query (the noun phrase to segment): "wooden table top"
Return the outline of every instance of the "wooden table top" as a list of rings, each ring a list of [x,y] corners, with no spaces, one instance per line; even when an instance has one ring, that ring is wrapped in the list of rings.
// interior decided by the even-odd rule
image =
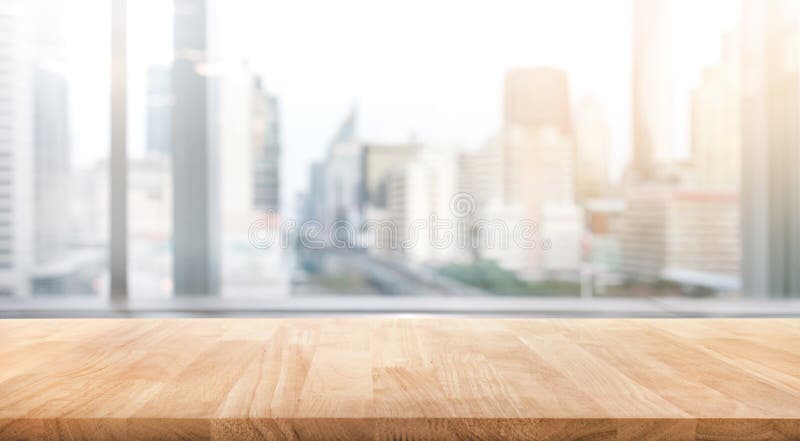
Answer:
[[[800,319],[724,320],[538,319],[349,319],[152,319],[0,320],[0,440],[35,439],[274,440],[361,439],[389,440],[462,439],[556,440],[561,439],[783,439],[800,440]]]

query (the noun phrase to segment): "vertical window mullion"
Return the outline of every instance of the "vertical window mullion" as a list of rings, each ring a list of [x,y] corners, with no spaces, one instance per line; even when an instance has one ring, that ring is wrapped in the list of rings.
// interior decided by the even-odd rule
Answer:
[[[127,0],[112,0],[111,13],[111,134],[109,205],[110,209],[110,247],[109,251],[110,267],[110,292],[112,304],[124,304],[128,298],[127,265],[127,52],[127,27],[126,16]]]

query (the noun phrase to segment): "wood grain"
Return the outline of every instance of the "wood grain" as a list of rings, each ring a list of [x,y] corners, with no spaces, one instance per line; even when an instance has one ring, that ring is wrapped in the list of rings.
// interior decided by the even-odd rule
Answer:
[[[465,439],[554,440],[580,439],[585,440],[800,440],[800,320],[790,320],[475,319],[172,319],[0,320],[0,440],[461,440]]]

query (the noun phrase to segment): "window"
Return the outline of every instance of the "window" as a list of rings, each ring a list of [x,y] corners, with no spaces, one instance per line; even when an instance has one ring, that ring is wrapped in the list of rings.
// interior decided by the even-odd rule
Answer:
[[[109,9],[106,1],[82,0],[68,6],[66,2],[51,0],[3,0],[0,4],[0,153],[0,292],[6,297],[29,298],[56,296],[104,296],[108,291],[107,249],[108,237],[106,202],[101,197],[107,174],[109,111]]]
[[[79,294],[108,298],[108,248],[120,243],[128,263],[112,277],[126,276],[124,298],[153,309],[174,307],[260,309],[294,307],[382,310],[382,300],[446,310],[462,303],[477,311],[536,309],[540,298],[556,310],[574,311],[579,299],[595,298],[598,305],[648,304],[655,312],[672,300],[713,313],[743,300],[771,299],[775,314],[784,313],[779,299],[800,297],[800,149],[797,134],[800,75],[800,10],[793,1],[664,0],[435,2],[185,0],[116,2],[126,16],[125,87],[113,95],[126,100],[125,168],[109,168],[111,35],[109,5],[90,0],[77,12],[63,0],[3,1],[0,16],[0,71],[0,270],[0,291],[15,297]],[[114,218],[114,189],[109,187],[113,177],[124,178],[126,218]],[[108,233],[127,218],[121,238]]]

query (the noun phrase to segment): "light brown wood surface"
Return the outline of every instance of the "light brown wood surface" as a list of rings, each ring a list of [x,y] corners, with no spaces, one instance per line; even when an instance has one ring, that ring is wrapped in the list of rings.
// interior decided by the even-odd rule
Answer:
[[[596,440],[685,439],[800,440],[800,320],[455,319],[408,319],[166,319],[0,320],[0,440],[324,440],[450,440],[475,439],[556,440],[569,439]]]

